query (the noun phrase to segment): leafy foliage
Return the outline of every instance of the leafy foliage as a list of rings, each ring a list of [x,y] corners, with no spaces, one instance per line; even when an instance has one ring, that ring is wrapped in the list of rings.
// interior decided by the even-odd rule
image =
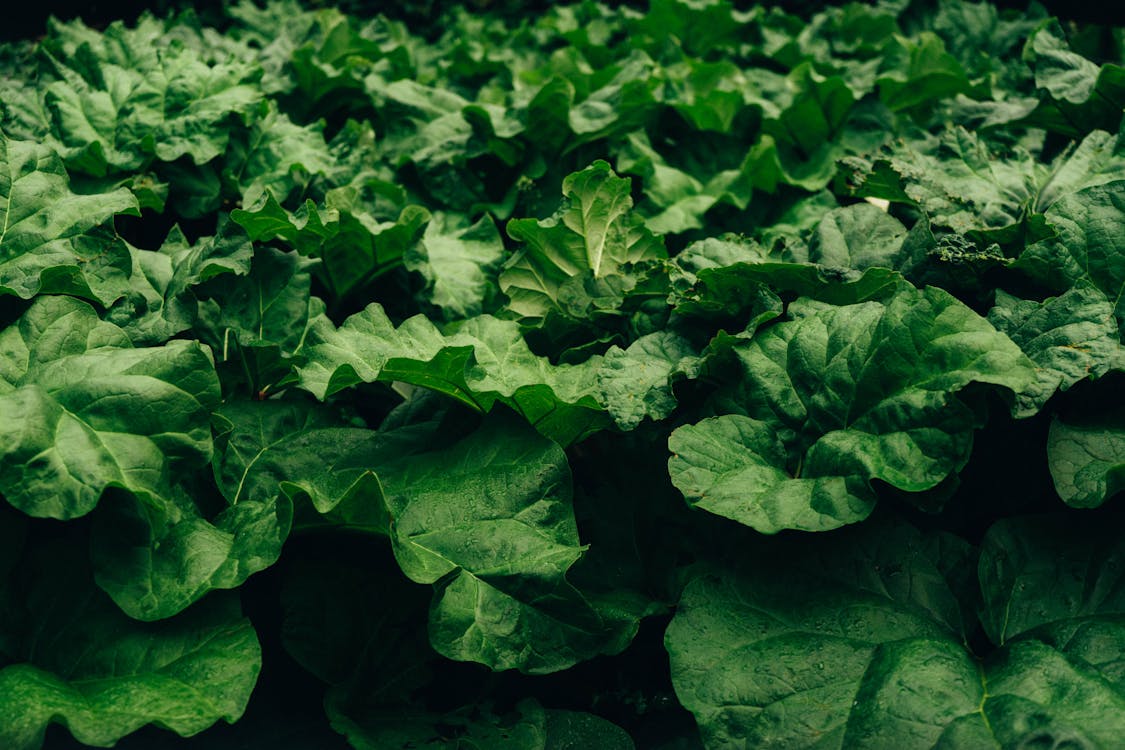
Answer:
[[[191,12],[97,25],[52,20],[40,39],[0,46],[0,747],[31,750],[65,742],[118,747],[591,748],[1116,748],[1125,732],[1125,575],[1120,497],[1125,488],[1125,63],[1122,33],[967,1],[852,3],[803,15],[717,0],[654,0],[643,7],[595,2],[516,8],[511,3],[409,4],[398,18],[283,0],[244,1],[203,16]]]

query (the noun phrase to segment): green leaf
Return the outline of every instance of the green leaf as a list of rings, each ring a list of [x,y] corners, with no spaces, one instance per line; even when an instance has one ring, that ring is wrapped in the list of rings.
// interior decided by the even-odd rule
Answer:
[[[908,493],[932,489],[967,462],[975,417],[953,394],[971,382],[992,383],[1019,393],[1035,379],[1034,367],[1013,342],[945,291],[902,286],[890,300],[838,307],[799,300],[789,307],[793,320],[774,325],[734,349],[743,369],[739,387],[719,400],[720,408],[737,412],[679,428],[671,435],[669,469],[674,483],[693,504],[770,534],[785,528],[825,530],[864,519],[876,500],[870,481],[876,478]]]
[[[775,290],[806,296],[834,304],[845,305],[889,296],[903,280],[884,260],[897,240],[895,228],[877,219],[874,226],[858,225],[875,232],[870,249],[855,240],[856,258],[834,224],[836,216],[830,214],[818,229],[823,229],[811,252],[791,253],[801,261],[793,262],[769,253],[757,243],[726,236],[693,243],[676,257],[674,263],[682,273],[674,297],[677,311],[690,315],[732,314],[747,307],[760,309],[766,320],[780,312],[780,301],[768,300]],[[860,269],[805,262],[806,258],[866,267]],[[767,293],[763,298],[762,287]]]
[[[140,214],[137,202],[130,191],[124,188],[98,195],[79,195],[70,191],[68,177],[62,163],[48,147],[32,142],[12,140],[0,132],[0,294],[13,294],[27,300],[40,293],[62,293],[73,294],[108,304],[125,293],[131,268],[128,253],[123,244],[111,237],[90,232],[118,214]]]
[[[563,449],[512,418],[493,418],[467,437],[447,447],[425,449],[381,464],[379,472],[392,522],[391,531],[396,559],[406,575],[419,583],[437,584],[430,616],[430,640],[436,650],[449,658],[480,662],[496,670],[515,669],[534,674],[554,672],[601,653],[617,653],[631,642],[641,615],[624,602],[606,601],[599,606],[567,583],[565,575],[583,553],[571,504],[571,477]]]
[[[885,696],[865,696],[864,686],[883,677],[904,655],[879,669],[886,647],[947,643],[952,655],[932,658],[927,670],[903,671],[911,691],[896,700],[908,704],[900,715],[912,723],[891,725],[890,730],[908,731],[895,739],[912,747],[932,747],[941,728],[932,726],[935,706],[948,713],[948,703],[969,714],[978,706],[979,680],[969,657],[960,644],[962,611],[951,582],[952,559],[966,566],[970,551],[955,539],[921,535],[905,525],[870,524],[838,534],[761,547],[736,570],[704,569],[687,586],[665,638],[677,697],[695,715],[706,747],[870,747],[859,738],[845,739],[854,721],[887,704]]]
[[[1084,281],[1090,282],[1106,295],[1120,317],[1122,299],[1125,292],[1125,257],[1118,250],[1125,241],[1125,179],[1087,188],[1061,198],[1046,211],[1046,220],[1054,235],[1030,245],[1013,265],[1053,289],[1063,291]]]
[[[830,210],[816,226],[809,240],[808,258],[798,258],[816,263],[823,267],[861,271],[871,268],[887,268],[899,270],[901,266],[901,250],[907,231],[902,223],[877,206],[867,203],[859,203]]]
[[[407,250],[404,260],[407,268],[420,273],[426,282],[426,288],[422,294],[431,304],[440,308],[445,319],[460,319],[480,314],[487,303],[496,297],[494,275],[504,255],[503,243],[492,219],[486,215],[474,223],[462,215],[437,213],[433,215],[419,243]]]
[[[597,376],[601,399],[620,428],[628,430],[637,427],[646,415],[659,421],[670,415],[676,406],[676,399],[672,392],[673,380],[698,377],[701,361],[686,339],[670,331],[658,331],[640,338],[624,350],[616,346],[607,351]]]
[[[561,287],[573,277],[588,276],[595,280],[628,274],[628,264],[667,257],[662,242],[645,229],[642,218],[631,212],[630,180],[617,177],[605,161],[597,161],[586,169],[568,176],[562,183],[566,204],[555,216],[545,220],[521,219],[508,221],[508,236],[525,245],[507,264],[499,279],[501,290],[511,299],[508,308],[531,323],[543,320],[551,310],[564,311],[559,299]]]
[[[897,36],[887,45],[882,65],[884,69],[877,78],[881,100],[892,110],[897,111],[921,105],[929,105],[940,100],[968,90],[970,84],[959,61],[947,52],[941,38],[931,32],[924,31],[912,39]]]
[[[1040,89],[1042,101],[1030,118],[1031,122],[1071,136],[1081,135],[1095,128],[1115,130],[1121,121],[1122,106],[1125,102],[1125,67],[1111,63],[1099,66],[1072,50],[1057,19],[1043,21],[1027,41],[1022,56],[1033,70],[1036,86]]]
[[[988,314],[989,322],[1012,339],[1036,365],[1036,383],[1017,395],[1012,414],[1018,417],[1030,416],[1040,411],[1055,392],[1068,390],[1081,380],[1098,378],[1111,370],[1125,367],[1125,350],[1122,346],[1113,308],[1102,292],[1084,284],[1041,303],[1019,299],[998,289],[996,296],[996,304]]]
[[[324,137],[323,122],[305,126],[295,124],[271,102],[268,106],[263,103],[261,116],[255,119],[251,128],[236,130],[225,153],[224,179],[237,186],[244,204],[251,205],[265,192],[284,199],[292,193],[304,191],[315,177],[328,175],[335,170],[336,165]]]
[[[1046,626],[1056,626],[1069,620],[1080,620],[1094,616],[1125,615],[1125,545],[1114,525],[1087,518],[1051,516],[1028,516],[1000,521],[989,530],[982,543],[979,571],[983,601],[981,621],[990,639],[999,646]]]
[[[553,365],[545,358],[532,353],[514,321],[502,321],[487,315],[469,319],[448,334],[442,334],[426,317],[414,316],[395,329],[379,305],[373,304],[336,328],[324,317],[313,322],[302,352],[307,362],[298,369],[301,386],[322,399],[359,382],[402,382],[422,386],[447,395],[476,410],[486,412],[498,401],[516,410],[544,434],[566,445],[604,426],[604,415],[596,397],[595,373],[601,361],[597,357],[579,365]]]
[[[39,749],[49,723],[64,724],[77,741],[85,745],[108,746],[146,725],[157,724],[185,737],[197,734],[221,719],[232,723],[242,716],[262,665],[256,632],[240,613],[237,597],[213,596],[178,617],[159,623],[138,623],[123,615],[83,572],[83,560],[75,547],[57,543],[41,546],[26,564],[25,579],[13,583],[24,592],[18,614],[22,625],[16,662],[0,668],[0,744],[13,750]]]
[[[306,497],[317,513],[338,526],[385,535],[388,522],[376,470],[386,449],[386,439],[375,431],[347,426],[327,409],[300,402],[271,400],[262,402],[234,401],[225,404],[216,414],[221,427],[214,473],[224,497],[235,507],[251,499],[273,497],[281,493],[293,499]],[[299,523],[315,523],[308,518],[299,518]]]
[[[84,515],[94,508],[106,487],[121,487],[142,495],[164,496],[171,468],[196,465],[209,459],[212,447],[208,416],[219,400],[219,385],[209,352],[196,342],[174,341],[160,348],[134,349],[122,329],[100,320],[88,304],[66,297],[46,297],[38,299],[18,322],[0,334],[0,488],[8,502],[31,516],[65,519]]]
[[[289,377],[293,355],[302,345],[311,321],[324,314],[324,303],[311,294],[311,277],[308,269],[316,263],[293,253],[286,253],[270,248],[262,248],[255,254],[249,275],[231,280],[223,278],[197,289],[197,294],[210,296],[199,305],[196,329],[200,338],[218,352],[221,361],[239,358],[253,393],[262,393]]]
[[[1056,157],[1052,165],[1052,172],[1040,189],[1035,204],[1035,212],[1044,212],[1060,199],[1086,188],[1119,181],[1125,165],[1125,130],[1119,131],[1116,136],[1101,130],[1094,130],[1075,146]]]
[[[144,169],[154,158],[167,163],[188,156],[196,165],[208,162],[225,152],[230,138],[232,117],[248,117],[261,102],[262,93],[256,84],[262,72],[242,59],[205,60],[197,50],[172,42],[162,23],[150,20],[131,30],[119,22],[110,25],[104,34],[93,34],[79,21],[55,25],[44,49],[56,80],[46,85],[45,104],[51,114],[53,135],[61,154],[71,167],[95,176]]]
[[[1056,491],[1066,504],[1080,508],[1097,507],[1125,488],[1125,427],[1118,409],[1112,409],[1107,413],[1091,416],[1055,416],[1048,435],[1047,458]]]
[[[160,501],[119,495],[105,501],[95,514],[91,538],[91,558],[97,583],[129,617],[143,621],[160,620],[178,614],[212,590],[237,588],[250,576],[276,563],[289,532],[293,510],[288,498],[262,496],[247,499],[224,510],[211,520],[205,519],[183,488],[175,487],[171,498]]]
[[[931,223],[961,234],[971,231],[987,232],[999,242],[1016,233],[1026,208],[1035,197],[1042,167],[1037,167],[1029,154],[1017,149],[1003,159],[997,159],[988,144],[978,135],[954,126],[937,137],[929,136],[896,145],[884,156],[878,156],[872,161],[848,160],[859,171],[851,177],[850,186],[858,196],[880,198],[916,206],[927,215]]]
[[[192,246],[177,226],[172,228],[158,252],[131,248],[133,267],[128,293],[107,310],[104,318],[123,329],[136,344],[153,344],[160,343],[191,327],[196,321],[198,309],[195,287],[209,279],[230,274],[244,276],[249,273],[253,248],[245,233],[233,222],[221,222],[215,237],[202,237]]]
[[[956,618],[967,611],[971,550],[954,538],[920,534],[903,526],[867,525],[844,535],[820,535],[761,547],[735,571],[708,569],[690,582],[666,636],[677,696],[696,717],[707,747],[906,747],[930,748],[1062,746],[1110,749],[1123,729],[1125,697],[1119,666],[1125,619],[1121,616],[1117,530],[1046,517],[1001,522],[986,535],[980,569],[987,631],[994,638],[1009,631],[993,629],[1010,608],[1013,639],[981,662],[968,650]]]
[[[323,246],[339,233],[339,211],[332,209],[319,210],[313,200],[307,200],[294,212],[288,212],[268,189],[244,209],[236,209],[231,212],[231,220],[243,227],[253,241],[263,242],[278,239],[283,240],[301,255],[318,257],[323,251]]]

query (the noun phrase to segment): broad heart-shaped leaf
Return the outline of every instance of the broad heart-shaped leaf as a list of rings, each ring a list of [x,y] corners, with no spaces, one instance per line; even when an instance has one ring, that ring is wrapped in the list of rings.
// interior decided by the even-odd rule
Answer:
[[[571,174],[563,181],[564,205],[556,215],[546,220],[520,219],[508,221],[508,236],[525,245],[510,260],[500,276],[500,288],[510,299],[508,308],[529,322],[539,321],[552,311],[566,312],[559,301],[560,289],[571,278],[587,275],[595,280],[628,274],[629,265],[640,261],[664,258],[667,254],[662,241],[647,230],[641,217],[633,213],[629,180],[617,177],[606,162],[598,160],[584,170]]]
[[[84,515],[94,508],[106,487],[119,486],[141,495],[165,496],[170,469],[206,463],[212,448],[208,416],[220,399],[219,384],[209,352],[197,343],[178,340],[159,348],[134,349],[123,330],[101,320],[87,303],[64,297],[40,297],[17,322],[0,333],[0,490],[8,502],[31,516],[65,519]]]
[[[702,362],[687,340],[672,331],[658,331],[642,337],[625,349],[615,346],[607,352],[597,376],[601,399],[621,429],[634,429],[646,416],[659,420],[669,416],[677,403],[671,387],[674,379],[692,378],[698,375]]]
[[[677,696],[696,716],[707,748],[949,748],[1063,746],[1110,750],[1125,729],[1125,686],[1120,677],[1120,658],[1125,629],[1118,594],[1104,595],[1120,576],[1121,564],[1084,548],[1089,524],[1069,527],[1065,519],[1007,521],[988,533],[979,578],[985,594],[985,620],[1002,621],[1010,603],[1015,621],[1023,617],[1022,604],[1058,619],[1009,641],[979,662],[968,650],[954,614],[971,610],[971,552],[960,540],[875,524],[841,535],[816,535],[762,548],[736,570],[708,570],[689,584],[666,637]],[[1019,599],[1010,599],[987,569],[998,556],[1006,562],[1003,581],[1015,581]],[[1118,527],[1116,521],[1096,535],[1095,547],[1101,552]],[[1071,607],[1086,583],[1089,607]],[[1058,530],[1065,542],[1036,545]]]
[[[971,568],[971,550],[953,537],[923,536],[904,524],[872,523],[836,534],[773,540],[742,561],[738,569],[704,569],[688,584],[665,637],[675,690],[681,703],[695,715],[707,748],[860,747],[842,742],[856,700],[870,664],[880,655],[881,645],[898,641],[947,642],[960,649],[964,616],[955,581]],[[966,714],[977,705],[972,699],[974,680],[950,679],[939,695],[964,700]],[[904,747],[930,747],[904,741]]]
[[[991,383],[1019,393],[1035,381],[1035,368],[1014,343],[949,294],[934,287],[918,290],[904,283],[890,300],[837,307],[800,299],[789,307],[793,319],[773,326],[733,349],[743,366],[740,385],[715,400],[720,409],[735,412],[679,428],[671,435],[669,468],[673,482],[693,504],[770,534],[782,529],[825,530],[864,519],[876,499],[869,482],[876,478],[908,493],[931,489],[967,462],[976,418],[954,393],[972,382]]]
[[[174,487],[170,498],[141,498],[122,493],[106,497],[96,511],[91,536],[91,558],[97,583],[127,615],[140,621],[157,621],[177,614],[212,590],[237,588],[251,575],[271,566],[278,559],[292,522],[292,504],[286,496],[258,496],[230,506],[210,520],[204,518],[184,487]]]
[[[986,633],[995,644],[1001,645],[1044,626],[1052,626],[1066,621],[1106,615],[1125,616],[1125,541],[1119,532],[1118,518],[1096,519],[1074,516],[1044,515],[1002,520],[991,527],[983,540],[979,564],[979,576],[983,601],[981,620]]]
[[[1097,416],[1056,416],[1051,425],[1047,445],[1047,458],[1056,491],[1068,505],[1082,508],[1099,506],[1125,488],[1125,414],[1122,409],[1114,407]]]
[[[9,581],[20,609],[4,613],[17,622],[15,662],[0,668],[0,745],[11,750],[37,750],[50,723],[63,723],[81,744],[105,747],[148,724],[156,724],[184,736],[197,734],[221,719],[233,722],[242,716],[261,667],[261,654],[255,630],[241,614],[237,597],[214,595],[178,617],[159,623],[139,623],[128,618],[89,580],[81,544],[42,544],[24,563],[22,575]]]
[[[1030,416],[1041,410],[1049,398],[1058,390],[1065,390],[1082,380],[1099,378],[1111,369],[1125,369],[1125,349],[1122,345],[1112,306],[1101,291],[1086,283],[1041,303],[1019,299],[1001,290],[997,291],[995,307],[988,314],[989,321],[1016,342],[1036,365],[1037,380],[1030,388],[1016,395],[1013,413],[1016,417]]]
[[[124,244],[109,235],[89,232],[118,214],[140,215],[137,201],[129,189],[121,188],[103,194],[81,195],[71,192],[68,177],[61,161],[50,148],[34,142],[13,140],[0,131],[0,294],[13,294],[28,300],[39,293],[62,293],[82,296],[108,305],[127,291],[131,268],[129,256]]]
[[[583,554],[572,506],[571,474],[562,448],[508,415],[489,417],[481,428],[450,445],[421,444],[414,452],[384,461],[378,469],[392,521],[391,536],[396,558],[404,573],[414,581],[437,585],[430,615],[430,640],[435,649],[449,658],[483,663],[495,670],[516,669],[529,673],[552,673],[599,654],[620,652],[633,638],[641,615],[626,598],[593,601],[566,582],[566,573]]]
[[[567,445],[606,425],[606,416],[598,401],[595,374],[601,360],[595,357],[580,365],[555,365],[531,352],[515,321],[502,321],[487,315],[466,320],[448,334],[442,334],[426,317],[414,316],[395,328],[379,305],[374,303],[336,328],[325,317],[314,321],[301,351],[306,363],[298,369],[301,386],[322,399],[358,382],[405,382],[440,392],[484,413],[499,401],[518,411],[543,434]]]
[[[498,230],[490,217],[486,215],[474,223],[463,215],[438,213],[433,215],[419,243],[407,251],[404,259],[406,267],[421,274],[428,286],[421,296],[441,310],[446,319],[460,319],[480,314],[486,302],[495,297],[494,272],[503,258],[504,248]]]
[[[1090,282],[1103,292],[1114,306],[1119,318],[1123,318],[1122,301],[1125,296],[1125,255],[1119,250],[1125,243],[1125,179],[1086,188],[1061,198],[1046,211],[1045,218],[1055,235],[1029,245],[1013,266],[1060,292],[1084,281]]]
[[[349,426],[323,405],[286,400],[251,401],[229,401],[215,413],[218,426],[215,475],[224,497],[236,507],[251,498],[271,497],[281,493],[292,498],[306,496],[316,512],[333,524],[370,533],[385,534],[388,522],[376,471],[387,442],[386,437],[372,430]],[[300,523],[311,523],[310,519],[300,519]]]

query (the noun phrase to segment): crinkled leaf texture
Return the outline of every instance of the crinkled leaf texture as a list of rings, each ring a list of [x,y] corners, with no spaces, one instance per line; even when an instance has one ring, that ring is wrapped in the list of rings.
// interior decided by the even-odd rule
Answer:
[[[601,653],[617,653],[630,643],[645,608],[637,609],[623,591],[592,597],[568,584],[566,574],[586,550],[579,540],[573,509],[570,469],[562,449],[510,415],[494,415],[469,436],[443,447],[434,447],[435,438],[414,437],[415,445],[397,457],[393,451],[379,464],[379,475],[391,520],[391,537],[396,559],[406,576],[420,583],[435,584],[436,590],[430,613],[430,640],[436,650],[449,658],[481,662],[496,670],[515,669],[530,673],[554,672]]]
[[[1058,296],[1039,303],[1029,300],[1021,300],[998,289],[995,305],[988,315],[990,322],[1013,339],[1036,365],[1037,380],[1029,389],[1017,394],[1012,414],[1019,417],[1030,416],[1040,411],[1056,391],[1069,389],[1082,380],[1099,378],[1111,370],[1125,368],[1125,349],[1122,345],[1113,307],[1102,292],[1088,283],[1084,283]]]
[[[90,232],[118,214],[139,214],[138,201],[128,189],[121,188],[102,194],[80,195],[71,191],[67,174],[61,160],[50,148],[38,143],[11,139],[0,131],[0,292],[28,299],[40,293],[73,294],[108,304],[127,292],[132,263],[124,244],[113,237]]]
[[[268,496],[246,499],[219,512],[213,519],[206,519],[185,489],[176,485],[168,498],[139,498],[124,494],[105,499],[96,511],[91,532],[90,553],[96,582],[128,616],[144,621],[153,621],[176,615],[213,590],[238,588],[248,577],[276,563],[289,532],[292,519],[292,505],[286,496]]]
[[[564,286],[576,277],[596,280],[627,275],[630,264],[667,257],[663,242],[646,229],[641,217],[633,213],[629,179],[618,178],[605,161],[597,161],[588,168],[570,175],[563,181],[564,205],[556,215],[546,220],[520,219],[508,221],[507,233],[525,246],[509,261],[499,279],[501,289],[510,299],[508,308],[530,323],[542,320],[553,310],[565,310],[559,299]]]
[[[741,364],[742,382],[716,400],[717,408],[731,412],[674,430],[669,441],[671,479],[692,504],[769,534],[783,529],[826,530],[864,519],[875,503],[874,478],[910,493],[931,489],[967,463],[976,416],[955,394],[972,382],[994,384],[1020,393],[1036,378],[1034,366],[1011,340],[949,294],[934,287],[919,290],[904,284],[889,300],[836,307],[801,299],[788,308],[792,319],[768,328],[733,349]]]
[[[687,340],[672,331],[658,331],[642,337],[625,349],[615,346],[608,351],[597,375],[601,399],[621,429],[633,429],[647,416],[657,421],[668,417],[677,405],[672,389],[674,380],[698,376],[702,362]]]
[[[1056,491],[1069,506],[1084,508],[1096,507],[1125,489],[1125,429],[1120,408],[1114,407],[1099,415],[1056,416],[1051,425],[1047,443],[1047,458]]]
[[[414,316],[395,328],[379,304],[373,304],[335,328],[326,317],[313,322],[302,352],[307,362],[299,369],[300,385],[322,399],[358,382],[405,382],[444,393],[478,411],[488,411],[498,402],[512,407],[548,437],[567,445],[603,427],[607,419],[597,399],[596,371],[601,359],[596,357],[580,365],[555,365],[531,352],[516,323],[486,315],[466,320],[444,335],[425,316]]]
[[[87,577],[79,546],[69,542],[41,546],[27,559],[23,577],[8,584],[21,589],[23,609],[5,614],[23,624],[16,633],[19,649],[14,662],[0,668],[0,745],[11,750],[37,750],[50,723],[62,723],[82,744],[106,747],[147,724],[156,724],[186,737],[202,731],[221,719],[234,723],[244,712],[262,663],[257,636],[233,596],[215,596],[175,618],[159,623],[140,623],[127,618]]]
[[[872,523],[840,535],[788,541],[784,548],[764,547],[737,571],[707,570],[690,582],[666,637],[677,696],[696,716],[707,748],[784,747],[878,748],[1058,747],[1113,748],[1125,727],[1125,689],[1119,666],[1125,635],[1125,603],[1121,598],[1122,550],[1116,529],[1052,518],[1022,518],[998,523],[987,534],[979,566],[985,629],[1001,650],[981,662],[965,646],[965,615],[972,611],[971,551],[956,538],[922,534],[904,526]]]
[[[220,400],[219,385],[209,351],[196,342],[177,340],[160,347],[134,349],[125,332],[111,323],[100,321],[91,305],[68,297],[41,297],[13,324],[0,333],[0,489],[8,502],[31,516],[70,519],[92,511],[106,487],[121,487],[141,496],[167,496],[171,468],[203,464],[211,457],[210,411]]]

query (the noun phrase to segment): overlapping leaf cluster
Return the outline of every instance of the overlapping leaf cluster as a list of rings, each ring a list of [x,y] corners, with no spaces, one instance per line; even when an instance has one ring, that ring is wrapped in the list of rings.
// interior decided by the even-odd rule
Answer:
[[[0,56],[0,746],[24,750],[70,735],[87,746],[178,746],[224,719],[197,741],[345,743],[357,748],[1114,747],[1125,731],[1125,537],[1111,501],[1125,486],[1125,60],[1121,30],[1065,27],[1035,6],[1021,14],[963,0],[842,5],[806,19],[763,6],[740,11],[724,0],[654,0],[642,9],[587,1],[533,15],[447,9],[425,38],[400,21],[274,1],[233,5],[210,26],[191,13],[96,28],[53,20],[41,41],[7,45]],[[295,712],[262,699],[287,663],[322,704]]]

